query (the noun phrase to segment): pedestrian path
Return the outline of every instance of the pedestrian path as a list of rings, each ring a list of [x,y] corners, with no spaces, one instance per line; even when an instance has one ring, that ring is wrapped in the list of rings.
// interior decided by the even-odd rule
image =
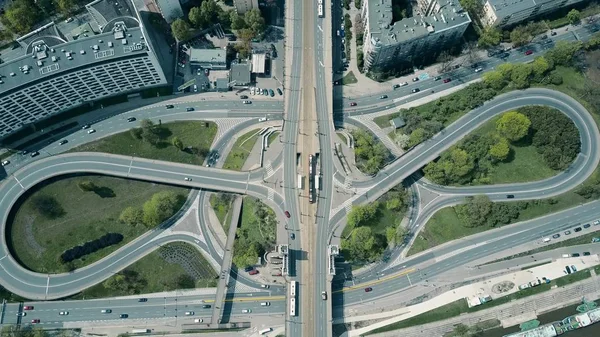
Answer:
[[[389,137],[386,132],[382,129],[374,122],[370,116],[358,116],[354,117],[350,117],[358,121],[369,129],[392,153],[396,157],[400,156],[405,152],[399,148]]]

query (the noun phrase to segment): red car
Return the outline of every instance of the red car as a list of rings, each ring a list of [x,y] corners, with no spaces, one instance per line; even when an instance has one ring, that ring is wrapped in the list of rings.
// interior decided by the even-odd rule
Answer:
[[[371,292],[373,290],[372,287],[367,287],[366,289],[365,287],[365,292]]]
[[[255,269],[254,269],[250,271],[249,274],[250,275],[255,275],[259,273],[259,271]]]
[[[32,310],[35,308],[32,306],[25,306],[24,305],[23,310]]]
[[[284,212],[286,217],[289,218],[291,217],[290,213],[287,211]]]
[[[444,78],[443,83],[447,83],[451,81],[451,79],[449,78],[446,79],[445,80]]]
[[[40,319],[32,319],[31,322],[33,324],[40,323]]]
[[[350,106],[357,106],[357,103],[356,102],[352,102],[351,101]]]
[[[527,50],[525,53],[525,55],[529,55],[533,54],[533,50]]]

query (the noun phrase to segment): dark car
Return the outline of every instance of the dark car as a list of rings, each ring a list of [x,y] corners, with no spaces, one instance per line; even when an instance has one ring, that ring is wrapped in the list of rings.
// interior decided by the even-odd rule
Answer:
[[[168,109],[171,109],[175,107],[172,105],[166,105],[167,110]]]
[[[578,253],[573,253],[572,252],[571,257],[580,257],[580,254]]]
[[[127,122],[132,122],[136,121],[136,118],[134,117],[129,117],[128,119],[127,117]]]
[[[384,95],[380,96],[380,99],[387,99],[388,97],[388,95]]]
[[[588,223],[589,224],[585,224],[584,223],[583,228],[588,228],[592,226]]]
[[[438,81],[442,79],[441,78],[440,76],[436,76],[434,79],[434,81]]]
[[[32,151],[30,155],[32,158],[38,156],[39,154],[39,152],[37,151]]]
[[[88,124],[86,124],[82,126],[82,128],[83,130],[91,128],[90,127],[90,125]]]
[[[211,305],[206,304],[202,306],[202,308],[207,309],[211,308]]]
[[[241,94],[240,99],[248,99],[248,96],[246,95],[242,95]]]
[[[142,298],[138,299],[138,302],[146,302],[149,300],[146,298]]]
[[[372,287],[367,287],[366,289],[365,287],[365,292],[371,292],[373,290]]]
[[[554,36],[558,34],[554,31],[553,31],[549,34],[552,36]]]
[[[525,55],[529,55],[533,54],[533,50],[527,50],[525,53]]]
[[[357,103],[356,102],[352,102],[351,101],[350,106],[357,106]]]
[[[420,78],[416,77],[411,80],[414,82],[416,82],[420,80],[418,79]]]
[[[393,87],[393,89],[396,89],[400,87],[400,84],[394,84]]]
[[[59,145],[63,145],[69,142],[67,141],[69,140],[63,139],[65,140],[61,140],[59,143]]]
[[[448,83],[452,80],[449,78],[447,78],[443,80],[443,83]]]
[[[515,197],[515,196],[511,194],[506,196],[508,199],[511,199]]]
[[[560,237],[560,234],[555,234],[551,237],[555,239],[556,239]]]
[[[185,110],[188,112],[189,112],[196,110],[192,107],[189,107]]]
[[[246,272],[249,272],[254,269],[252,266],[248,266],[244,268],[245,273]]]
[[[571,272],[571,270],[569,266],[568,267],[567,265],[565,269],[567,274],[570,274]]]
[[[420,91],[420,89],[418,88],[414,88],[413,90],[412,88],[412,93],[416,93]]]
[[[583,252],[583,256],[589,256],[592,254],[589,252]]]
[[[40,319],[32,319],[31,322],[33,324],[35,324],[40,323]]]
[[[120,314],[119,317],[123,319],[126,318],[128,318],[128,314]]]
[[[274,89],[269,89],[269,95],[272,97],[276,96],[275,95],[274,91],[272,90]]]
[[[276,89],[278,94],[281,95],[283,95],[283,93],[281,89],[279,88]]]
[[[575,232],[579,232],[583,230],[582,229],[581,227],[578,227],[574,229]]]
[[[295,233],[291,233],[290,236],[290,237],[293,241],[295,238]]]
[[[289,218],[291,217],[291,216],[289,212],[290,211],[285,211],[284,213],[288,219]]]

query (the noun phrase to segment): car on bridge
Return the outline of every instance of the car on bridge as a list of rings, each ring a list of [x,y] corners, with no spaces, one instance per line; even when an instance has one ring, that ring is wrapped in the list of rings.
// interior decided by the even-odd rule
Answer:
[[[67,315],[70,313],[67,311],[63,311],[59,312],[59,315],[64,316],[62,315]]]
[[[36,324],[40,323],[40,319],[32,319],[31,322],[32,324]]]
[[[126,319],[124,318],[128,318],[128,314],[120,314],[119,318]]]
[[[127,117],[127,122],[132,122],[136,121],[136,118],[134,117],[129,117],[128,119]]]
[[[110,309],[103,309],[102,308],[101,313],[107,314],[112,313],[112,310]]]
[[[24,305],[23,310],[33,310],[34,308],[34,306],[25,306]]]
[[[370,292],[374,289],[371,287],[367,287],[366,289],[365,287],[365,292]]]

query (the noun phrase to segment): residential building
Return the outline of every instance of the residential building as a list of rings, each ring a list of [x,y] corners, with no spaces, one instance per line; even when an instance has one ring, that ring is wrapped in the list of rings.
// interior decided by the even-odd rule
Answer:
[[[230,83],[234,86],[246,86],[251,84],[251,64],[246,62],[241,63],[232,63],[230,73]]]
[[[252,55],[252,73],[259,74],[265,74],[266,55],[267,54],[261,53],[256,53]]]
[[[364,43],[363,47],[364,59],[364,66],[367,71],[376,69],[382,71],[391,68],[409,68],[413,66],[426,64],[435,60],[441,51],[446,50],[460,42],[461,38],[471,21],[467,12],[462,8],[457,0],[419,0],[413,9],[413,16],[393,22],[392,13],[392,0],[365,0],[362,5],[361,14],[365,23]]]
[[[154,87],[166,85],[167,81],[144,29],[133,5],[124,0],[97,0],[85,6],[96,21],[98,34],[90,31],[88,37],[80,36],[75,40],[68,40],[57,28],[55,24],[51,23],[17,39],[24,51],[23,55],[0,65],[0,139],[34,123],[85,104],[91,104],[95,101],[113,96],[131,93]],[[117,1],[121,4],[116,11],[111,8]]]
[[[217,70],[223,70],[227,69],[226,54],[226,50],[222,49],[204,49],[190,48],[190,65],[194,66],[198,66],[206,69]]]
[[[586,1],[587,0],[486,0],[483,7],[482,23],[487,26],[494,26],[503,27],[512,26],[516,24],[530,20],[537,16],[543,15],[562,8]]]
[[[234,0],[234,5],[237,13],[241,15],[255,8],[257,9],[259,8],[258,1],[259,0]]]
[[[166,21],[167,23],[171,23],[177,19],[183,17],[184,15],[181,5],[179,0],[154,0],[160,12]]]

